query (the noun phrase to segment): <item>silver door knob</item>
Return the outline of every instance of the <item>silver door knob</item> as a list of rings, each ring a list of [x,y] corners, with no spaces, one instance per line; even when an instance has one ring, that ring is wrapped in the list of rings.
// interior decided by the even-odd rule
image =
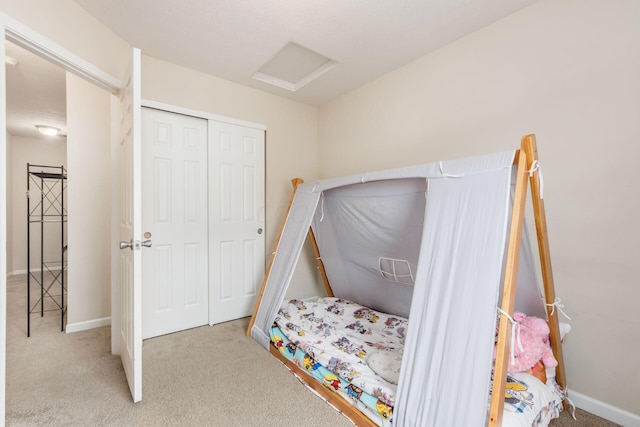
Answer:
[[[150,240],[146,240],[141,242],[141,246],[146,247],[152,247],[152,241]]]
[[[258,228],[257,231],[258,234],[262,234],[263,230],[262,228]]]
[[[133,250],[133,242],[132,240],[128,242],[121,241],[119,246],[121,250],[124,249],[128,248],[132,250]]]

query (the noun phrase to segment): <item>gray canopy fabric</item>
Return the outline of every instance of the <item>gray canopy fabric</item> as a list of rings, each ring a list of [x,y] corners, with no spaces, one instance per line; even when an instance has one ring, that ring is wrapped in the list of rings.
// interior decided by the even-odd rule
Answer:
[[[389,313],[409,317],[409,322],[394,414],[395,426],[438,425],[486,425],[497,309],[502,281],[508,227],[511,213],[513,151],[465,159],[446,161],[303,184],[298,186],[265,285],[263,295],[255,316],[251,334],[266,349],[269,344],[269,329],[283,300],[310,226],[314,232],[322,260],[334,295]],[[522,267],[518,275],[530,290],[524,293],[537,301],[522,303],[540,308],[542,304],[534,273],[530,250],[521,252]]]

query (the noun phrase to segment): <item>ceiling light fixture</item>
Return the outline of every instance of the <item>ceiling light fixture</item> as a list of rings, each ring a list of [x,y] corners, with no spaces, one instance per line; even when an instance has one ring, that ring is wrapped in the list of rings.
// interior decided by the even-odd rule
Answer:
[[[9,66],[14,67],[18,64],[18,60],[14,58],[9,56],[5,56],[5,64],[7,65],[11,65]]]
[[[41,134],[48,136],[55,136],[59,134],[60,130],[60,129],[54,127],[42,125],[37,125],[35,126]]]

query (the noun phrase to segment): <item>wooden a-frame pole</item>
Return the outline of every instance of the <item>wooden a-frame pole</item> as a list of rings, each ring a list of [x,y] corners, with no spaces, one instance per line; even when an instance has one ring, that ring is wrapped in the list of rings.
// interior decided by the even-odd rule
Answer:
[[[550,331],[550,341],[553,353],[558,363],[556,370],[556,381],[563,390],[567,388],[564,362],[559,325],[559,311],[554,307],[556,295],[551,262],[546,217],[544,203],[541,192],[539,176],[539,169],[530,174],[530,182],[534,215],[543,283],[547,313]],[[538,161],[538,156],[537,145],[535,135],[527,135],[523,140],[523,148],[526,153],[530,163],[528,169],[532,168],[533,163]]]
[[[289,203],[280,228],[279,233],[268,263],[265,275],[263,279],[260,291],[257,297],[252,315],[246,332],[246,336],[251,336],[251,332],[252,328],[255,323],[255,318],[263,296],[267,281],[269,277],[275,256],[289,214],[295,195],[296,190],[298,185],[304,182],[301,178],[296,178],[291,180],[293,187],[293,191],[290,197]]]
[[[310,241],[312,245],[318,266],[325,288],[328,297],[333,297],[334,295],[329,281],[326,272],[320,253],[314,233],[310,226],[308,234]]]
[[[515,296],[518,268],[524,221],[524,210],[526,198],[527,186],[526,172],[527,166],[527,156],[522,149],[518,153],[516,183],[507,251],[502,300],[502,310],[507,313],[513,314],[515,303]],[[504,406],[504,401],[512,326],[509,320],[504,315],[500,317],[498,339],[496,346],[496,357],[493,374],[492,395],[489,414],[489,426],[501,426]]]
[[[540,190],[539,169],[534,167],[538,160],[537,146],[535,134],[523,136],[516,161],[517,165],[516,184],[507,252],[501,310],[512,316],[514,311],[516,286],[519,257],[522,239],[527,188],[526,174],[528,173],[531,187],[532,202],[540,260],[546,306],[549,324],[551,348],[558,363],[556,370],[556,382],[565,390],[566,380],[559,327],[558,310],[554,310],[555,294],[544,205]],[[492,396],[489,417],[489,426],[501,426],[504,403],[504,397],[509,356],[512,324],[503,314],[500,318],[498,340],[496,347],[496,358],[493,376]]]

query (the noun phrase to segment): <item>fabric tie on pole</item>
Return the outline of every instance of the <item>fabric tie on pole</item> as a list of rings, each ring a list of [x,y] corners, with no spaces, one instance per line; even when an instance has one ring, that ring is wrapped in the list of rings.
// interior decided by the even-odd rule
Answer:
[[[320,193],[320,205],[321,213],[320,222],[322,222],[324,218],[324,192]]]
[[[556,307],[557,308],[559,312],[563,314],[568,320],[572,319],[561,309],[565,307],[561,302],[561,299],[558,297],[556,297],[553,303],[549,304],[544,304],[547,305],[545,306],[552,307],[551,313],[549,314],[553,315],[555,311]]]
[[[543,188],[544,184],[543,182],[543,178],[539,162],[537,159],[532,162],[531,169],[529,169],[529,176],[532,177],[537,170],[538,174],[540,199],[543,199]]]
[[[511,334],[512,334],[510,346],[510,363],[511,365],[515,364],[515,343],[517,343],[518,347],[521,352],[524,352],[524,348],[521,342],[520,333],[520,325],[515,319],[499,307],[496,309],[510,321],[512,325],[512,329]]]
[[[576,406],[575,405],[568,396],[567,391],[568,390],[564,390],[563,399],[564,400],[566,400],[571,407],[572,410],[571,415],[573,419],[577,421],[576,415],[575,414],[576,410]]]

